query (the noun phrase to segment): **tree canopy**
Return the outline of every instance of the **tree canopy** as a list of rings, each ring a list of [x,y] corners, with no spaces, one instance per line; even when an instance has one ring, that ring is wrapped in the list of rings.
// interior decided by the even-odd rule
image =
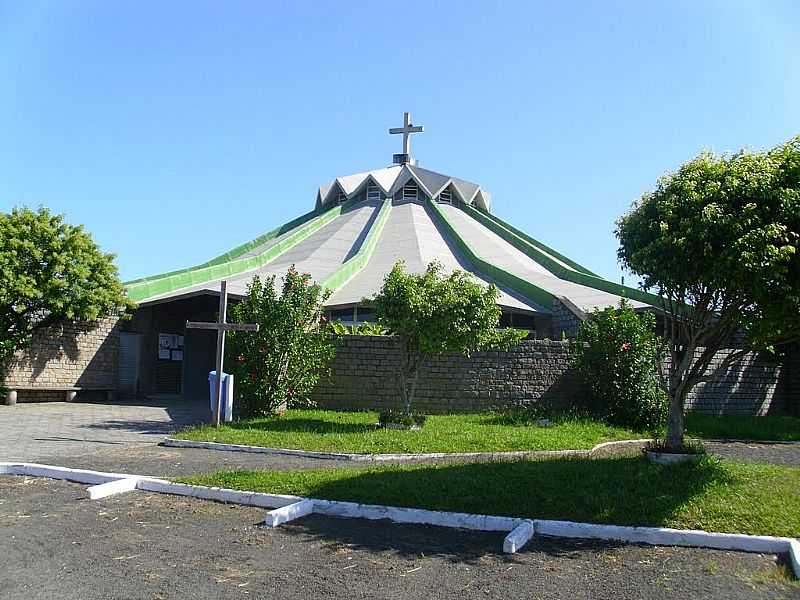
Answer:
[[[102,252],[92,238],[82,227],[68,224],[61,215],[53,215],[45,207],[35,211],[25,208],[15,208],[9,213],[0,213],[0,375],[14,351],[26,345],[35,331],[63,320],[92,321],[132,306],[125,296],[114,261],[114,255]]]
[[[378,322],[403,339],[405,352],[401,389],[406,412],[410,414],[419,368],[427,357],[448,352],[454,352],[466,355],[484,349],[508,347],[525,337],[525,333],[510,329],[498,330],[501,311],[497,303],[499,292],[495,286],[482,286],[467,273],[458,269],[446,276],[440,263],[432,262],[422,274],[407,273],[403,262],[398,262],[385,278],[382,290],[373,298]]]
[[[664,298],[665,332],[670,341],[671,360],[668,384],[671,403],[668,438],[674,445],[682,442],[682,410],[686,395],[695,384],[709,379],[708,366],[719,348],[730,346],[743,331],[747,348],[730,355],[728,363],[741,356],[745,349],[768,349],[800,339],[800,161],[800,136],[769,151],[717,155],[706,152],[681,166],[677,171],[661,178],[653,191],[645,194],[618,222],[619,258],[623,265],[642,278],[644,288],[653,290]]]

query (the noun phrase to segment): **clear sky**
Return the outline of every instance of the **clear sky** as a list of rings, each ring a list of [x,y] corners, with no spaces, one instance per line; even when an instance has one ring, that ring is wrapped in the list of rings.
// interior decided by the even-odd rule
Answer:
[[[707,147],[716,151],[769,147],[800,133],[800,1],[520,2],[210,2],[77,0],[73,2],[0,0],[0,208],[45,205],[88,227],[104,250],[116,253],[123,280],[200,263],[313,208],[317,186],[335,177],[387,165],[401,144],[386,128],[400,125],[404,109],[427,130],[413,140],[414,153],[424,167],[477,182],[493,193],[494,213],[602,275],[619,280],[613,221],[662,175]]]

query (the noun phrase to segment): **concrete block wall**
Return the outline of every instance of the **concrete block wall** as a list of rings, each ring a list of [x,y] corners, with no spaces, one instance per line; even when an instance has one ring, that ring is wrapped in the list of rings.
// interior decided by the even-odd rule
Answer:
[[[751,353],[735,363],[725,371],[719,370],[725,357],[736,350],[722,350],[716,354],[711,363],[710,370],[714,377],[713,381],[699,384],[691,393],[687,401],[687,410],[711,414],[767,415],[784,412],[787,408],[787,395],[789,391],[784,377],[789,370],[771,355]],[[697,355],[702,351],[698,348]]]
[[[64,322],[36,333],[30,345],[16,354],[10,364],[4,384],[9,389],[32,387],[50,388],[57,387],[79,387],[87,389],[116,389],[118,378],[119,326],[117,317],[108,317],[92,323]],[[28,401],[65,400],[65,393],[52,390],[29,390],[19,389],[18,402]]]
[[[494,351],[477,353],[469,357],[450,355],[431,358],[420,372],[414,404],[415,410],[426,413],[473,412],[516,405],[539,404],[554,408],[566,408],[579,402],[586,396],[569,366],[567,343],[544,340],[527,340],[507,352]],[[314,393],[314,399],[323,407],[339,409],[376,410],[401,407],[398,368],[401,363],[401,350],[398,338],[382,336],[343,336],[337,339],[337,353],[331,365],[331,375],[321,379]]]
[[[449,355],[430,359],[420,373],[414,407],[417,411],[430,414],[456,412],[474,412],[520,405],[538,405],[551,409],[585,406],[590,398],[571,367],[567,341],[527,340],[506,352],[481,352],[469,357]],[[401,407],[398,373],[401,357],[399,339],[387,336],[343,336],[336,339],[337,353],[331,365],[331,374],[321,378],[312,397],[321,407],[346,410],[378,410]],[[775,414],[789,409],[787,398],[791,398],[788,375],[798,371],[786,368],[764,355],[750,355],[724,373],[718,371],[716,381],[696,387],[687,403],[687,409],[711,414]],[[718,367],[724,358],[726,351],[716,357],[714,363]],[[800,381],[796,381],[794,393],[800,394]]]

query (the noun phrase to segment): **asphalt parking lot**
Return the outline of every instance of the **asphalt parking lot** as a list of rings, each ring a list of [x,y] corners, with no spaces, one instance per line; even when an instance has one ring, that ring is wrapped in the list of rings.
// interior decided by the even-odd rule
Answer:
[[[693,549],[665,548],[536,538],[520,555],[501,554],[502,535],[357,520],[311,516],[273,530],[261,526],[264,510],[135,491],[99,501],[85,500],[83,485],[37,478],[0,476],[0,598],[50,599],[317,598],[690,598],[800,598],[800,586],[784,576],[775,556]],[[359,464],[291,457],[158,447],[164,435],[204,417],[197,409],[178,401],[145,406],[133,404],[47,404],[0,407],[0,460],[15,460],[164,477],[239,468],[297,469]],[[800,444],[712,444],[712,452],[729,459],[798,464]]]
[[[261,526],[264,510],[135,491],[98,501],[84,499],[85,485],[38,478],[0,476],[0,558],[0,598],[51,599],[320,598],[578,598],[582,599],[685,598],[800,598],[800,586],[782,576],[774,556],[743,553],[544,539],[536,540],[513,557],[499,552],[503,535],[358,520],[311,516],[273,530]]]

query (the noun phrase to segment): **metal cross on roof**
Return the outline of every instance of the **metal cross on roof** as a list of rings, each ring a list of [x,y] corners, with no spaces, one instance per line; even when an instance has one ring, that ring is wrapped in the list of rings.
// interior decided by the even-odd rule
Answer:
[[[411,117],[409,112],[404,112],[404,126],[397,128],[389,128],[389,134],[403,134],[403,154],[410,156],[411,152],[410,151],[411,140],[410,135],[414,133],[420,133],[424,131],[424,126],[414,126],[411,122]]]

